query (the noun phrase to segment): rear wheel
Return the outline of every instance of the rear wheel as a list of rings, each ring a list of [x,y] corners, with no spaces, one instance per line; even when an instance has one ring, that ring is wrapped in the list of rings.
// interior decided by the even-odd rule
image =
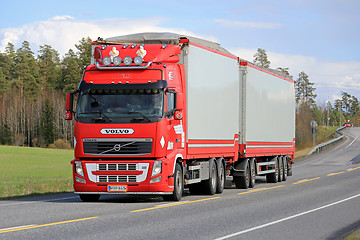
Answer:
[[[216,162],[213,160],[215,159],[211,159],[209,163],[210,165],[210,170],[209,179],[205,181],[204,182],[204,189],[206,194],[213,195],[215,194],[217,187],[217,173]]]
[[[80,194],[79,196],[82,201],[87,202],[95,202],[99,200],[100,196],[100,194]]]
[[[244,176],[234,176],[233,178],[235,185],[237,189],[245,189],[249,188],[250,172],[249,160],[245,160],[244,172]]]
[[[283,171],[284,173],[283,168],[284,170],[283,165],[283,158],[280,156],[277,157],[278,167],[279,165],[278,172],[279,170],[278,175],[278,182],[281,182],[283,179]]]
[[[219,160],[218,167],[219,169],[217,178],[217,182],[216,193],[218,193],[218,194],[223,192],[225,185],[225,180],[226,176],[225,175],[225,171],[224,162],[221,160]]]
[[[288,171],[288,167],[287,160],[286,156],[284,156],[282,157],[283,161],[283,181],[286,181],[287,179]]]
[[[250,173],[249,178],[250,176],[249,183],[249,187],[252,188],[255,186],[256,168],[255,170],[255,160],[254,158],[250,160]]]
[[[278,169],[279,167],[278,163],[279,163],[277,158],[275,158],[275,167],[274,165],[275,169],[273,170],[276,170],[272,173],[270,173],[266,175],[266,179],[268,183],[276,183],[278,180],[278,171],[279,173]]]

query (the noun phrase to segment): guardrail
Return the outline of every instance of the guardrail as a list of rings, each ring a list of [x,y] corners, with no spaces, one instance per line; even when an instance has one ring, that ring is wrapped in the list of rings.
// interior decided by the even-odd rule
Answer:
[[[338,128],[336,131],[337,134],[341,136],[331,140],[324,143],[322,143],[314,147],[307,155],[308,156],[312,154],[321,152],[322,151],[327,148],[336,144],[343,139],[343,133],[341,131],[345,129],[347,127],[345,126]]]

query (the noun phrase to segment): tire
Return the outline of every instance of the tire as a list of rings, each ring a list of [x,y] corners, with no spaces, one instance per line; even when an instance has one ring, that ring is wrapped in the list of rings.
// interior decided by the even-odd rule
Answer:
[[[246,161],[244,168],[245,172],[245,176],[234,176],[233,178],[235,185],[237,189],[247,189],[249,188],[250,172],[250,167],[249,162],[248,160],[244,160]]]
[[[283,179],[283,168],[284,170],[283,165],[283,158],[280,156],[277,157],[278,167],[279,165],[278,172],[278,182],[281,182]]]
[[[184,183],[183,172],[181,167],[179,163],[177,163],[175,167],[174,176],[174,190],[172,194],[163,196],[163,199],[167,201],[178,201],[182,198],[184,190]]]
[[[217,185],[217,173],[216,162],[213,160],[215,159],[210,159],[209,165],[210,169],[209,179],[205,180],[203,184],[204,188],[204,190],[205,194],[212,195],[213,195],[216,193]]]
[[[292,165],[287,163],[287,159],[288,159],[286,156],[287,170],[288,168],[287,176],[292,176],[293,174],[292,169]]]
[[[99,200],[100,196],[100,194],[80,194],[79,196],[82,201],[87,202],[95,202]]]
[[[266,179],[268,183],[277,183],[278,179],[278,171],[279,173],[278,168],[279,168],[278,165],[278,161],[276,158],[275,165],[275,171],[272,173],[270,173],[266,175]]]
[[[254,159],[250,159],[250,163],[249,168],[250,166],[249,172],[250,170],[249,181],[249,188],[253,188],[255,185],[256,170],[255,165],[255,159],[253,158]]]
[[[288,170],[287,157],[285,156],[282,157],[283,161],[283,176],[282,180],[285,181],[287,180]]]
[[[217,165],[219,170],[217,175],[217,180],[216,193],[219,194],[223,192],[225,185],[226,176],[225,173],[225,168],[224,163],[222,159],[220,159]]]

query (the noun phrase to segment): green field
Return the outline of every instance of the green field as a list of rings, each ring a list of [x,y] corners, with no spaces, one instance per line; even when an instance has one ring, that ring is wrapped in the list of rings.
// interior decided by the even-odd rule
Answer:
[[[66,150],[48,149],[23,147],[5,146],[0,146],[0,198],[18,196],[56,192],[61,192],[72,191],[72,168],[70,162],[73,158],[73,150]]]

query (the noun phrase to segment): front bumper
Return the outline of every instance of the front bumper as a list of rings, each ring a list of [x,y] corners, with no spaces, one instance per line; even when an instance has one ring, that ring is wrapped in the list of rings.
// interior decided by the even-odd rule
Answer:
[[[160,174],[153,176],[151,176],[154,161],[140,161],[142,162],[128,161],[83,161],[81,162],[83,170],[84,176],[81,176],[76,173],[74,168],[73,172],[74,188],[76,194],[116,194],[139,195],[163,195],[172,194],[174,187],[172,173],[172,167],[168,165],[166,160],[163,160],[162,165],[162,170]],[[108,191],[109,186],[126,186],[126,191],[116,192],[112,191]],[[152,180],[161,177],[161,180],[156,182],[151,183],[150,180]],[[83,180],[80,183],[79,179]]]

